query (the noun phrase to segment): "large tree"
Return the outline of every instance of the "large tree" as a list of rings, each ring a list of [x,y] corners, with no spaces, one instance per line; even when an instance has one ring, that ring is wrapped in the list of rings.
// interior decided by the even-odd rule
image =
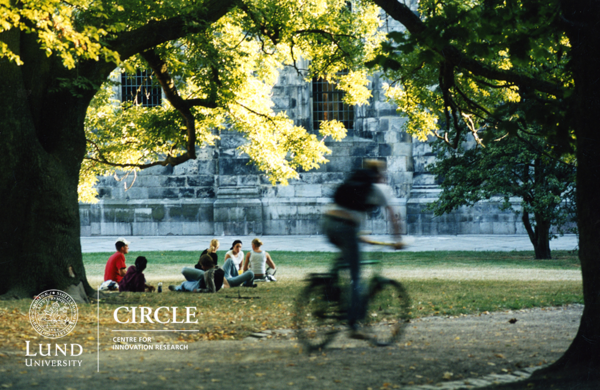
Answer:
[[[344,0],[171,0],[156,2],[133,0],[114,1],[10,0],[0,2],[0,169],[0,258],[4,266],[0,276],[0,294],[4,297],[29,297],[48,288],[63,288],[81,282],[90,294],[81,255],[78,189],[82,161],[87,161],[81,187],[90,187],[97,172],[107,172],[103,167],[135,169],[155,165],[178,164],[196,157],[196,148],[214,140],[213,129],[228,126],[240,131],[250,140],[243,150],[274,181],[284,181],[297,175],[296,168],[310,169],[325,161],[326,148],[318,137],[297,126],[282,113],[274,113],[268,92],[281,66],[293,66],[304,78],[325,77],[347,90],[349,102],[365,102],[369,95],[362,63],[373,55],[379,40],[377,8],[367,1],[354,1],[351,9]],[[131,72],[141,68],[149,70],[166,95],[169,104],[150,109],[135,106],[126,109],[110,104],[110,75],[114,70]],[[321,135],[339,139],[345,133],[339,123],[324,124]]]
[[[567,231],[574,215],[575,181],[576,170],[568,155],[563,158],[558,158],[550,155],[552,149],[544,138],[519,132],[518,137],[501,137],[483,147],[467,141],[454,149],[443,140],[435,140],[433,149],[437,151],[437,162],[427,167],[428,171],[436,175],[442,189],[439,198],[427,207],[437,215],[443,215],[466,205],[472,205],[484,199],[499,197],[503,199],[499,209],[514,211],[521,215],[521,219],[533,246],[536,259],[551,259],[550,241],[554,235],[552,231],[553,226],[561,234]],[[520,207],[516,210],[513,196],[520,199]]]
[[[448,123],[439,135],[458,146],[457,132],[470,132],[485,145],[485,130],[470,121],[476,119],[514,136],[518,130],[527,130],[523,123],[541,127],[558,153],[568,151],[574,137],[577,162],[576,198],[579,245],[585,307],[578,332],[569,349],[546,373],[567,370],[583,370],[586,376],[600,373],[600,211],[598,173],[600,169],[600,133],[596,114],[600,111],[600,89],[597,82],[600,57],[600,2],[596,0],[505,1],[487,0],[469,2],[452,0],[442,2],[434,0],[420,1],[418,15],[398,0],[373,0],[406,28],[406,33],[392,35],[387,55],[377,61],[393,70],[402,65],[401,55],[413,56],[412,69],[431,64],[438,77],[438,88],[419,89],[412,96],[436,94]],[[518,92],[520,96],[487,112],[477,107],[477,100],[471,99],[456,81],[461,76],[478,88]],[[435,130],[436,126],[432,121],[427,128],[428,110],[421,110],[425,133]],[[418,110],[419,100],[408,100]]]

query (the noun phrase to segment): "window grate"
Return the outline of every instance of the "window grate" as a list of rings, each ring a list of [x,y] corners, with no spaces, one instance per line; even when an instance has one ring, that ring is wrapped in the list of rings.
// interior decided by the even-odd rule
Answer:
[[[122,102],[133,102],[133,104],[148,107],[159,106],[162,102],[161,88],[153,84],[153,74],[146,70],[138,70],[135,75],[128,75],[124,73],[121,75],[122,95]]]
[[[347,130],[352,130],[354,125],[354,107],[350,105],[346,104],[342,101],[345,92],[337,89],[335,85],[330,83],[323,79],[318,79],[314,78],[312,83],[313,99],[313,129],[318,130],[322,121],[335,120],[341,121]]]

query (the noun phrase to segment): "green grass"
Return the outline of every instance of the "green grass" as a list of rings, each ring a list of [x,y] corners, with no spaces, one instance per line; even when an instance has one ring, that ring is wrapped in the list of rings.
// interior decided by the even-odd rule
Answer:
[[[552,260],[535,260],[533,252],[526,251],[520,252],[482,252],[466,251],[462,252],[450,251],[414,252],[400,252],[372,252],[363,254],[364,259],[381,260],[384,266],[390,266],[406,268],[430,268],[435,267],[446,268],[450,267],[455,268],[489,267],[493,268],[542,269],[575,270],[581,267],[576,252],[566,251],[554,251]],[[277,266],[284,266],[309,267],[330,264],[337,254],[329,252],[297,252],[269,251]],[[151,263],[168,265],[169,264],[195,264],[198,259],[200,252],[190,251],[165,251],[143,252],[130,252],[127,256],[128,264],[133,264],[136,256],[145,256]],[[105,264],[108,258],[113,253],[83,253],[84,264]],[[226,252],[220,250],[218,253],[221,265]]]
[[[163,293],[134,293],[110,294],[101,300],[98,312],[95,304],[79,306],[79,319],[77,328],[69,337],[71,342],[77,342],[92,349],[96,347],[97,312],[100,314],[100,341],[103,349],[110,349],[114,335],[111,329],[176,329],[196,329],[200,332],[172,333],[151,336],[161,341],[185,342],[220,339],[240,339],[255,331],[292,327],[296,311],[295,306],[305,282],[298,280],[281,280],[276,283],[263,283],[254,289],[242,288],[223,290],[216,294],[175,293],[167,290]],[[558,306],[573,303],[584,303],[581,281],[570,280],[548,281],[491,280],[467,280],[455,281],[440,279],[408,280],[402,281],[411,298],[410,315],[414,318],[433,316],[454,316],[496,311],[515,310],[537,307]],[[506,269],[536,269],[577,270],[580,266],[575,252],[555,251],[553,260],[533,260],[533,252],[388,252],[366,253],[363,258],[381,260],[385,269],[421,269],[442,268],[467,269],[471,268]],[[186,306],[197,307],[199,324],[182,324],[172,325],[150,324],[123,325],[115,323],[112,315],[119,306],[180,307],[180,321]],[[0,302],[0,345],[18,350],[24,346],[20,339],[34,339],[38,336],[28,322],[28,313],[31,299]],[[272,251],[272,256],[278,266],[305,268],[329,265],[336,253]],[[165,251],[161,252],[131,252],[127,257],[128,264],[132,264],[137,256],[146,256],[151,264],[166,265],[196,264],[199,252]],[[91,268],[102,269],[111,253],[83,254],[85,264]],[[223,258],[225,252],[220,252],[218,257]]]
[[[403,282],[412,299],[412,312],[414,316],[419,317],[435,315],[447,315],[474,314],[485,312],[523,309],[538,307],[559,306],[572,303],[583,303],[582,287],[580,282],[574,281],[487,281],[461,281],[425,280]]]

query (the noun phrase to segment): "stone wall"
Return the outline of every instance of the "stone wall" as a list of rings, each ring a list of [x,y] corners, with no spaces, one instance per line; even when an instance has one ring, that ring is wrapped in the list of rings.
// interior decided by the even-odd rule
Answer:
[[[327,146],[332,150],[328,163],[313,171],[300,173],[300,179],[291,181],[288,186],[272,186],[237,148],[246,141],[236,131],[222,131],[215,146],[199,149],[197,159],[175,167],[155,167],[140,172],[131,187],[125,191],[124,182],[117,182],[114,177],[102,177],[98,183],[99,203],[90,205],[81,204],[81,235],[150,235],[319,234],[321,216],[337,185],[355,168],[361,166],[365,158],[376,158],[385,160],[388,166],[389,181],[397,198],[394,204],[402,215],[406,215],[406,200],[412,187],[413,153],[413,140],[402,129],[403,119],[398,116],[394,106],[385,101],[379,77],[373,77],[371,81],[373,93],[370,105],[355,108],[355,127],[342,142],[328,142]],[[281,72],[279,81],[273,91],[273,100],[277,111],[285,111],[296,123],[312,131],[312,109],[311,85],[289,67]],[[368,219],[366,228],[376,233],[386,233],[392,230],[386,215],[377,210]],[[131,174],[125,181],[129,185],[133,179]]]
[[[241,134],[231,131],[222,131],[215,146],[198,149],[198,159],[175,167],[155,167],[140,172],[130,189],[125,189],[133,179],[132,174],[122,183],[111,177],[102,177],[97,185],[99,196],[98,204],[80,204],[81,235],[279,235],[320,234],[320,219],[325,207],[329,204],[334,190],[353,169],[360,166],[365,158],[384,159],[388,166],[389,183],[394,190],[396,198],[394,205],[403,217],[403,229],[410,234],[506,234],[525,233],[519,217],[511,212],[499,212],[499,202],[483,202],[472,208],[464,208],[444,217],[435,217],[424,209],[427,203],[435,201],[439,192],[433,176],[427,173],[426,166],[435,159],[428,142],[416,141],[401,129],[405,119],[398,116],[395,106],[386,101],[380,76],[370,78],[372,96],[369,105],[355,107],[355,124],[343,141],[326,143],[332,151],[328,163],[313,171],[300,173],[300,178],[285,186],[272,186],[237,148],[245,142]],[[284,68],[273,91],[273,100],[276,111],[283,111],[300,126],[312,131],[312,87],[293,68]],[[390,233],[391,227],[384,212],[376,210],[369,216],[365,229],[377,234]],[[385,18],[384,28],[391,30],[402,28],[393,19]]]

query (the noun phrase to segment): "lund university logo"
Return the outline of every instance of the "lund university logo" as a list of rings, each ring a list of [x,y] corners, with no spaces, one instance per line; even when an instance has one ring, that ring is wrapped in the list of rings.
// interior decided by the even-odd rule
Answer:
[[[60,290],[46,290],[34,298],[29,310],[29,314],[30,322],[34,329],[41,335],[48,338],[56,339],[67,335],[74,329],[78,319],[78,309],[76,303],[70,295]]]

